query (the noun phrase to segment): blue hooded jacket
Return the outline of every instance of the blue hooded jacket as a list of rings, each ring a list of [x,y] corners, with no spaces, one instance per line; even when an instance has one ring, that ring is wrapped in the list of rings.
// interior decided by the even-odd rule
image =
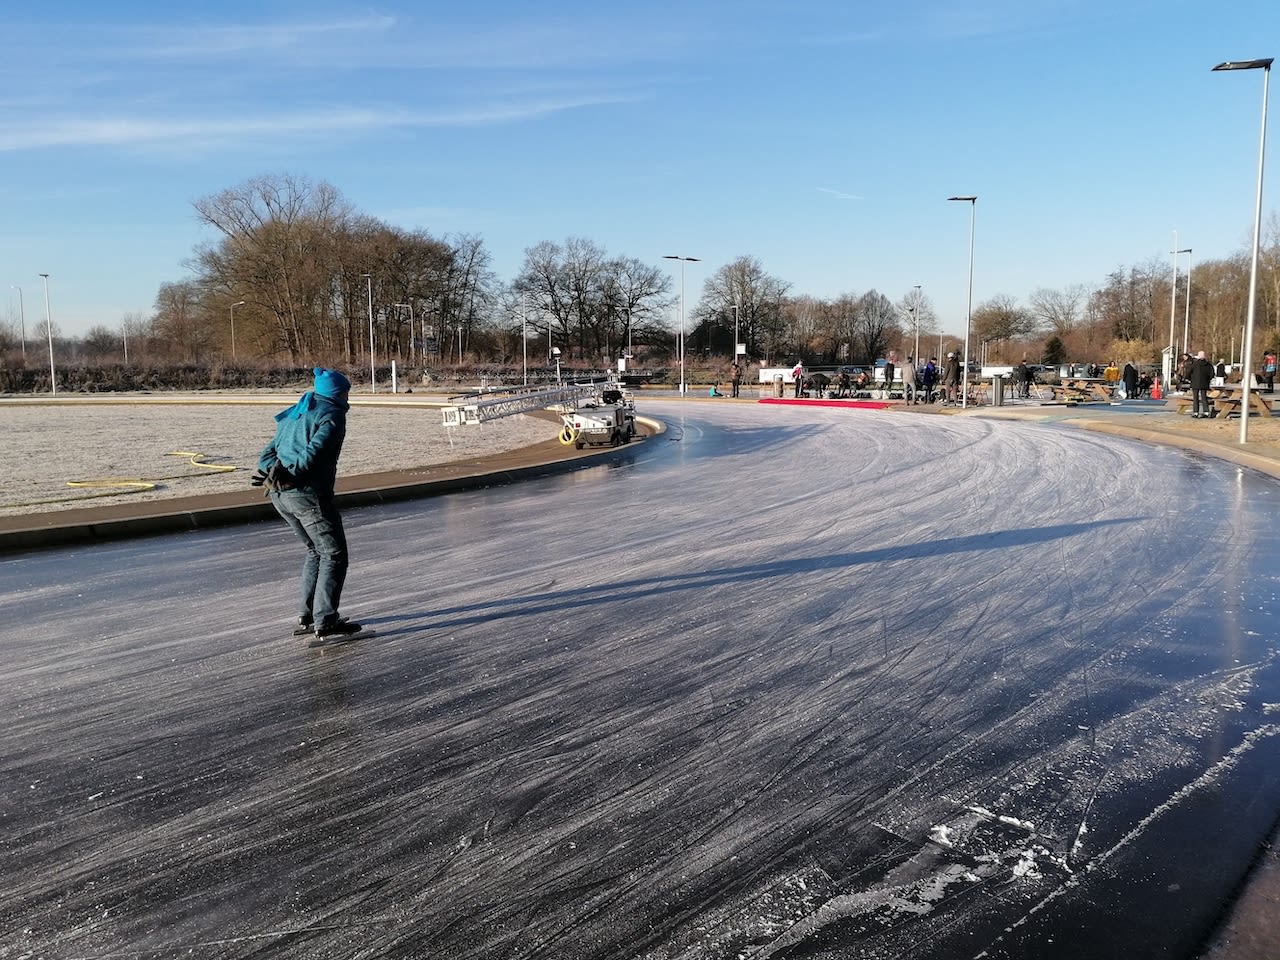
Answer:
[[[340,372],[315,367],[315,389],[302,395],[296,404],[276,415],[277,428],[274,438],[262,451],[258,466],[264,473],[279,462],[296,478],[298,488],[312,491],[318,495],[330,497],[334,494],[338,461],[345,436],[347,410],[349,406],[344,395],[350,390],[350,382]]]

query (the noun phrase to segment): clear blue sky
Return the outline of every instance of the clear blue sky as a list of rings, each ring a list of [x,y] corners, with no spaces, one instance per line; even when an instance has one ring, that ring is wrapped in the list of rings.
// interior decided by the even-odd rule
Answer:
[[[16,284],[23,288],[28,329],[45,316],[40,273],[48,272],[54,323],[68,336],[100,323],[116,329],[126,312],[151,313],[159,284],[185,279],[195,245],[213,238],[195,219],[191,202],[262,174],[286,173],[331,182],[359,211],[403,228],[482,235],[504,282],[516,276],[527,246],[581,235],[616,253],[663,265],[665,253],[700,257],[685,274],[691,300],[710,271],[748,254],[798,292],[827,297],[876,289],[896,300],[920,283],[950,332],[964,330],[970,207],[945,201],[952,194],[977,194],[974,304],[999,293],[1023,300],[1036,288],[1101,283],[1110,270],[1169,255],[1175,229],[1199,262],[1247,248],[1252,223],[1263,73],[1211,73],[1218,61],[1280,56],[1280,2],[1179,0],[734,0],[390,2],[63,2],[7,4],[0,16],[0,217],[0,269],[9,315],[17,316]],[[1272,136],[1265,210],[1280,183],[1280,143]],[[1271,116],[1280,112],[1280,93],[1272,83]]]

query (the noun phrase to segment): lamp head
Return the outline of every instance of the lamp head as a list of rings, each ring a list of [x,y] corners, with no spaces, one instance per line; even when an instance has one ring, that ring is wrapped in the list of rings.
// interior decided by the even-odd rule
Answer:
[[[1229,61],[1221,63],[1212,68],[1212,72],[1257,69],[1269,70],[1273,62],[1274,58],[1259,59],[1240,61]]]

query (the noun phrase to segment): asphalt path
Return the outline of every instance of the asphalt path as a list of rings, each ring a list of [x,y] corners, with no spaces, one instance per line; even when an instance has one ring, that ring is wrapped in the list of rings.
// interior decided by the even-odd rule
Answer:
[[[377,638],[317,652],[289,635],[300,550],[279,522],[0,558],[4,661],[0,694],[0,957],[917,958],[1194,957],[1280,811],[1280,674],[1276,661],[1277,562],[1267,540],[1280,497],[1278,482],[1224,462],[1049,424],[675,401],[659,408],[669,432],[635,444],[627,461],[507,487],[347,511],[353,562],[343,612],[377,628]]]

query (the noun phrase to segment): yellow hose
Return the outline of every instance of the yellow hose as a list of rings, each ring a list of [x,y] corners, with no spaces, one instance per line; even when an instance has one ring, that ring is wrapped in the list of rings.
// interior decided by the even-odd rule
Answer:
[[[58,504],[153,490],[159,482],[186,478],[200,475],[188,473],[150,478],[134,478],[79,480],[66,481],[66,486],[82,489],[92,489],[105,488],[98,492],[72,497],[54,498],[1,505],[0,509]],[[234,465],[205,463],[205,453],[189,451],[174,451],[165,456],[187,457],[190,465],[218,472],[231,472],[238,468]]]
[[[567,425],[560,431],[558,436],[561,444],[566,445],[570,445],[576,442],[578,435],[578,430],[571,426]]]

